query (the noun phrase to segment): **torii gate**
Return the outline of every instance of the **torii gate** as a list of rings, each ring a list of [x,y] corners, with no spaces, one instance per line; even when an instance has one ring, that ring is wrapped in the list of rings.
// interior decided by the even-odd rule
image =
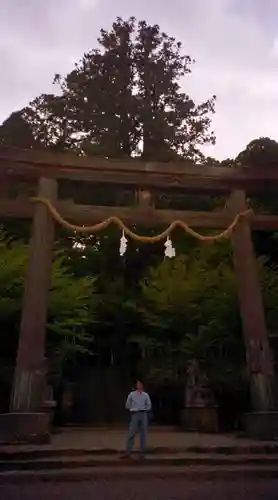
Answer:
[[[258,170],[244,167],[229,168],[192,165],[182,161],[175,163],[146,163],[139,160],[110,160],[80,156],[70,153],[57,153],[11,148],[0,148],[0,217],[33,218],[33,226],[30,245],[30,254],[24,293],[21,324],[13,389],[10,404],[10,413],[0,416],[0,422],[7,431],[25,435],[42,435],[46,430],[47,419],[41,411],[41,390],[45,372],[45,329],[47,314],[47,298],[51,277],[52,248],[54,237],[54,221],[47,206],[42,203],[35,203],[30,200],[31,196],[38,196],[48,200],[66,220],[81,224],[99,222],[111,216],[117,216],[127,224],[140,223],[146,225],[169,225],[175,220],[181,220],[193,228],[227,229],[236,215],[245,211],[247,207],[245,193],[268,191],[278,186],[278,172],[271,169]],[[246,425],[251,434],[264,434],[271,428],[273,434],[278,434],[278,415],[275,411],[274,372],[252,242],[252,229],[269,230],[278,229],[278,217],[273,215],[255,215],[251,218],[242,216],[232,231],[232,241],[244,340],[250,379],[253,412],[247,416]],[[109,206],[79,205],[70,200],[61,199],[58,192],[63,184],[69,181],[83,183],[101,186],[127,187],[133,190],[137,205],[132,208]],[[157,190],[196,193],[225,194],[229,196],[228,207],[222,211],[212,212],[162,210],[155,208],[151,194]],[[11,198],[10,187],[17,194]]]

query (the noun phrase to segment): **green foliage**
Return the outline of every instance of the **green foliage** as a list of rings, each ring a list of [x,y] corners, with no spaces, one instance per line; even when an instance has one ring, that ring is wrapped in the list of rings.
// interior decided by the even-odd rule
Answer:
[[[142,309],[145,320],[149,327],[147,335],[137,336],[134,340],[140,345],[144,355],[144,369],[148,371],[151,378],[163,378],[178,379],[185,376],[187,362],[192,359],[198,360],[208,373],[212,385],[217,389],[229,386],[233,388],[239,387],[245,377],[245,354],[237,296],[236,283],[230,246],[228,242],[216,244],[202,245],[190,251],[186,256],[180,256],[172,260],[166,260],[151,269],[141,285],[142,293]],[[259,259],[258,263],[269,331],[276,333],[278,289],[278,268],[265,259]]]
[[[144,159],[158,159],[165,161],[180,157],[191,159],[204,158],[199,148],[203,144],[214,143],[214,135],[210,131],[211,115],[214,111],[215,98],[196,105],[187,94],[181,91],[180,81],[186,75],[190,74],[193,61],[189,56],[181,55],[181,43],[163,33],[157,25],[150,25],[143,21],[137,22],[134,17],[127,20],[117,18],[110,31],[101,30],[98,40],[99,48],[88,51],[75,66],[74,70],[64,77],[56,74],[54,82],[60,86],[60,95],[44,94],[35,99],[24,111],[24,118],[33,130],[33,136],[44,146],[59,149],[71,149],[91,155],[110,157],[128,157],[135,154],[141,154]]]
[[[269,332],[277,334],[278,314],[277,304],[278,296],[278,267],[276,263],[272,263],[268,258],[260,258],[259,262],[260,268],[260,275],[261,285],[263,292],[263,296],[266,315],[267,325]]]
[[[20,242],[15,243],[10,239],[6,238],[4,233],[0,231],[0,317],[2,321],[6,321],[12,318],[16,317],[18,322],[21,306],[21,301],[24,279],[24,273],[27,261],[27,254],[25,245]]]
[[[184,332],[195,332],[202,324],[207,325],[212,321],[211,314],[212,309],[220,321],[226,317],[227,301],[231,296],[231,290],[234,290],[234,276],[231,268],[227,266],[227,254],[224,262],[219,262],[220,252],[211,253],[211,249],[199,247],[188,256],[180,256],[173,260],[165,260],[157,267],[150,272],[149,276],[142,285],[143,294],[147,303],[151,305],[153,313],[153,321],[158,321],[162,328],[173,328],[177,331]],[[223,296],[222,301],[218,300],[221,294]]]
[[[235,160],[236,164],[248,167],[264,168],[268,167],[277,168],[278,150],[278,143],[274,140],[267,137],[262,137],[251,141],[242,152],[241,151]]]
[[[52,94],[43,94],[34,99],[34,101],[22,111],[23,117],[27,124],[31,127],[33,136],[41,148],[55,149],[59,151],[68,150],[76,151],[78,142],[72,135],[74,131],[71,120],[69,120],[69,112],[66,99],[63,95],[59,96]]]
[[[215,358],[219,361],[221,357],[228,357],[237,342],[238,332],[240,325],[238,313],[234,273],[230,261],[230,249],[228,244],[214,246],[201,246],[186,256],[181,256],[173,260],[165,260],[159,265],[151,270],[148,276],[142,283],[143,302],[145,319],[151,328],[153,341],[152,350],[157,353],[156,357],[162,374],[164,370],[164,359],[171,359],[172,377],[177,378],[185,375],[187,361],[191,359],[196,359],[203,364],[210,374],[215,366]],[[223,371],[219,376],[223,378]]]
[[[79,352],[83,353],[88,352],[88,348],[92,342],[92,337],[86,334],[86,328],[90,323],[94,321],[94,308],[95,304],[94,285],[94,280],[86,277],[81,278],[77,278],[64,267],[64,260],[60,258],[54,261],[52,275],[52,285],[50,291],[49,311],[47,327],[48,337],[48,344],[51,351],[61,356],[65,359],[72,357]]]
[[[235,166],[240,166],[261,169],[268,168],[275,169],[278,165],[278,142],[267,137],[261,137],[250,142],[243,151],[241,151],[235,160]],[[258,195],[252,195],[250,198],[250,204],[254,210],[261,212],[274,213],[278,211],[277,194],[274,190],[271,192],[265,192]]]
[[[49,311],[47,329],[47,350],[50,357],[59,355],[59,359],[65,359],[85,350],[93,338],[86,336],[86,326],[90,323],[94,309],[94,285],[92,279],[84,278],[77,278],[65,268],[63,259],[56,258],[53,265],[52,278],[52,286],[50,292]],[[28,250],[25,244],[19,241],[8,239],[4,234],[0,232],[0,319],[2,331],[14,332],[14,335],[5,336],[6,347],[10,344],[9,354],[15,356],[14,352],[19,326],[25,272],[28,256]]]
[[[38,149],[40,147],[40,143],[34,138],[33,131],[33,125],[28,123],[24,116],[25,113],[23,109],[12,113],[2,124],[0,127],[0,146],[4,146],[24,148],[25,149],[30,148],[34,148]]]
[[[211,245],[202,245],[186,256],[181,256],[173,260],[165,260],[159,265],[151,269],[147,277],[142,283],[142,300],[144,317],[149,327],[147,340],[143,337],[135,339],[147,354],[145,358],[145,369],[149,371],[151,377],[168,377],[177,379],[185,375],[187,362],[192,359],[198,360],[208,373],[211,382],[215,388],[229,385],[235,389],[245,375],[245,355],[237,297],[236,284],[229,242]],[[259,261],[269,328],[277,322],[277,314],[275,306],[278,296],[278,273],[276,268],[267,266],[265,262]]]
[[[228,158],[222,161],[219,161],[210,157],[205,158],[203,162],[204,165],[227,167],[231,168],[234,167],[244,167],[264,169],[265,168],[277,168],[278,162],[278,142],[268,137],[262,137],[252,140],[237,156],[237,157],[233,159]]]

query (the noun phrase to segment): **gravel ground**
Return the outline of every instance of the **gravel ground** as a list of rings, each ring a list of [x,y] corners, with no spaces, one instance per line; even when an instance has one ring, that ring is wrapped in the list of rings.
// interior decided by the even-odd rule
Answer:
[[[278,480],[267,480],[251,482],[205,482],[199,483],[178,479],[169,479],[160,480],[156,479],[116,481],[109,481],[99,480],[90,482],[60,483],[39,483],[28,485],[0,485],[0,500],[95,500],[216,500],[278,500]]]

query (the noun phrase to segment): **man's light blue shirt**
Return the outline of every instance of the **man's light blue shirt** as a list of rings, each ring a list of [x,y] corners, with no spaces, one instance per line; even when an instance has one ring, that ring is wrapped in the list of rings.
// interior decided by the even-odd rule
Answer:
[[[126,409],[127,409],[132,412],[146,411],[150,411],[152,407],[151,402],[149,395],[145,392],[140,392],[136,390],[130,393],[127,399],[126,404]]]

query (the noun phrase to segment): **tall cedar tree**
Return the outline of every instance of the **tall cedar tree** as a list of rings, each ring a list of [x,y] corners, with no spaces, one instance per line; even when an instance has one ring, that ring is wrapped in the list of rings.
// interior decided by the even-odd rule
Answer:
[[[43,145],[57,149],[72,149],[90,154],[108,157],[128,157],[132,155],[140,155],[147,160],[169,160],[180,157],[195,160],[201,160],[200,146],[215,142],[214,134],[210,131],[211,115],[214,111],[215,96],[203,103],[196,105],[188,95],[180,90],[185,81],[183,77],[191,72],[192,59],[181,54],[181,43],[161,32],[159,26],[130,18],[126,22],[118,17],[110,32],[102,30],[98,41],[100,48],[89,51],[67,76],[56,75],[54,81],[59,87],[59,95],[41,95],[24,110],[25,119],[33,126],[34,137]]]

